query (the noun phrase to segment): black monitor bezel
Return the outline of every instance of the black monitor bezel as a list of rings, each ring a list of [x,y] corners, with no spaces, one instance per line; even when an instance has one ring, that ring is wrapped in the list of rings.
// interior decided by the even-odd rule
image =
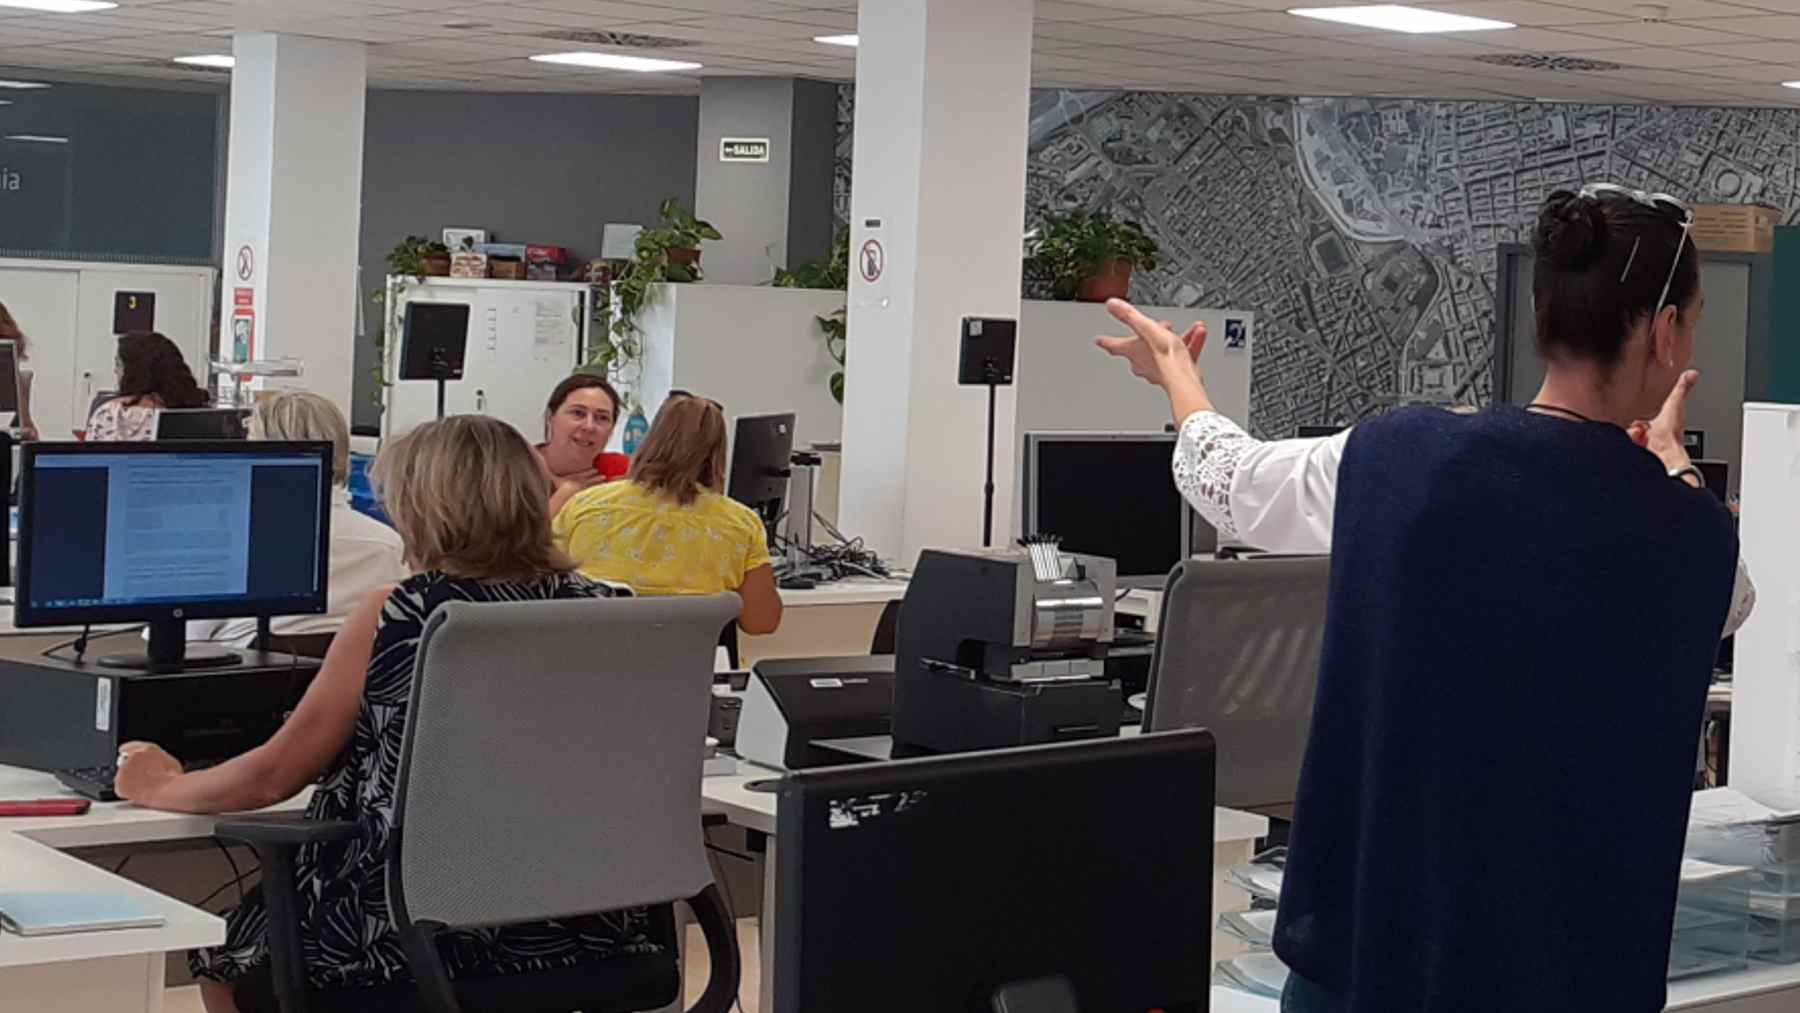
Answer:
[[[333,462],[334,447],[330,442],[235,441],[174,441],[170,442],[29,442],[22,445],[14,625],[19,628],[93,624],[266,617],[323,614],[327,611]],[[286,454],[317,455],[321,471],[317,559],[320,570],[316,593],[307,599],[255,600],[219,602],[140,604],[41,609],[32,604],[31,589],[32,541],[29,534],[37,522],[33,477],[38,456],[92,457],[128,455],[217,455],[255,457]]]

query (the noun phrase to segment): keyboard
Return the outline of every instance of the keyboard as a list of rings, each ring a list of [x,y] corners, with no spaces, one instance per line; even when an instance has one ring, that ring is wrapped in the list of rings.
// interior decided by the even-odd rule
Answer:
[[[58,781],[81,796],[100,802],[115,802],[121,799],[113,788],[117,770],[113,764],[105,766],[59,770],[54,773]]]

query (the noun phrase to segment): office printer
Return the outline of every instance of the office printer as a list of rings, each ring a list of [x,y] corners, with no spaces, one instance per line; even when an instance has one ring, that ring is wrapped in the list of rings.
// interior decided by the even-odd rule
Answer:
[[[770,767],[793,770],[848,762],[844,756],[812,745],[816,740],[888,735],[890,731],[893,700],[894,657],[888,656],[844,658],[764,660],[753,667],[736,733],[736,750],[741,757]]]
[[[1052,543],[1017,549],[976,552],[925,551],[919,560],[901,606],[898,623],[893,734],[897,743],[938,752],[977,750],[1118,734],[1122,708],[1119,692],[1105,677],[1106,654],[1113,637],[1116,566],[1110,559],[1061,553]]]

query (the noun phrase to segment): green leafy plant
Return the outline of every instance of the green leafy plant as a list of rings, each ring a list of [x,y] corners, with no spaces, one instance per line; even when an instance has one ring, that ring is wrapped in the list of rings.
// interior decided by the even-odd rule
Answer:
[[[722,240],[722,234],[710,223],[697,217],[672,197],[659,206],[660,225],[642,230],[635,241],[634,257],[610,284],[594,285],[590,369],[613,379],[623,390],[629,371],[642,363],[643,345],[640,319],[659,282],[688,283],[703,280],[697,256],[702,242]],[[628,408],[639,408],[635,398],[627,395]]]
[[[419,236],[408,236],[385,255],[392,274],[411,277],[420,282],[426,277],[425,264],[426,259],[446,257],[450,254],[449,248],[442,243]]]
[[[817,325],[825,335],[827,350],[839,367],[829,379],[829,389],[835,401],[841,405],[844,401],[846,356],[847,352],[847,307],[838,310],[828,316],[814,317]]]
[[[793,269],[777,267],[770,284],[778,288],[848,291],[850,265],[850,229],[839,229],[824,260],[805,263]],[[829,378],[831,394],[839,404],[843,404],[847,342],[847,306],[828,316],[815,317],[816,324],[824,334],[828,351],[840,368]]]
[[[1082,283],[1105,272],[1114,261],[1126,261],[1136,270],[1153,271],[1161,264],[1160,246],[1135,222],[1117,220],[1105,212],[1077,212],[1064,216],[1048,216],[1040,228],[1027,238],[1026,251],[1030,276],[1046,281],[1054,298],[1065,300],[1074,299]]]
[[[392,275],[403,279],[410,278],[414,284],[422,284],[427,276],[425,260],[448,257],[450,251],[444,244],[421,236],[409,235],[389,251],[385,258]],[[376,353],[376,365],[372,373],[377,385],[372,397],[378,407],[383,404],[384,389],[392,384],[388,371],[388,352],[391,335],[396,334],[400,326],[399,315],[401,298],[389,305],[386,286],[371,291],[371,301],[382,308],[382,324],[370,337]],[[403,281],[397,295],[404,295],[406,285]]]
[[[839,230],[826,257],[819,261],[808,262],[790,270],[778,266],[770,283],[772,287],[821,290],[847,290],[849,281],[850,231],[846,228]]]

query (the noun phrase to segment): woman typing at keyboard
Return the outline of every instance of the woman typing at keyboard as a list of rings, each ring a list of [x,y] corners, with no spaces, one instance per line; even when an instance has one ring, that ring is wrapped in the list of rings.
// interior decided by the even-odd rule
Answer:
[[[317,820],[358,820],[373,833],[348,859],[339,850],[330,861],[313,849],[301,850],[298,871],[302,931],[311,941],[307,970],[315,987],[387,984],[408,977],[383,886],[386,848],[419,638],[430,614],[449,601],[484,602],[606,597],[608,589],[576,573],[572,562],[554,548],[544,507],[549,483],[526,440],[506,424],[483,416],[461,416],[423,426],[389,445],[375,466],[376,487],[403,540],[416,576],[369,593],[352,613],[294,714],[268,743],[215,768],[184,774],[177,760],[152,744],[122,746],[116,789],[121,796],[145,807],[196,813],[238,812],[280,803],[319,781],[306,815]],[[646,944],[643,911],[492,931],[460,932],[448,961],[452,974],[499,974],[600,961]],[[224,946],[194,953],[190,961],[209,1013],[273,1006],[262,900],[254,894],[230,916]]]
[[[1702,485],[1682,442],[1697,322],[1704,304],[1688,209],[1669,197],[1599,185],[1551,195],[1535,227],[1536,341],[1548,373],[1532,404],[1461,415],[1428,407],[1397,410],[1327,440],[1257,441],[1214,410],[1195,364],[1204,328],[1180,337],[1120,301],[1108,308],[1133,334],[1100,342],[1168,394],[1179,430],[1174,480],[1222,536],[1281,552],[1332,554],[1324,650],[1273,945],[1291,972],[1283,1007],[1289,1013],[1498,1013],[1540,1009],[1661,1011],[1698,730],[1720,635],[1743,620],[1752,599],[1729,514]]]

